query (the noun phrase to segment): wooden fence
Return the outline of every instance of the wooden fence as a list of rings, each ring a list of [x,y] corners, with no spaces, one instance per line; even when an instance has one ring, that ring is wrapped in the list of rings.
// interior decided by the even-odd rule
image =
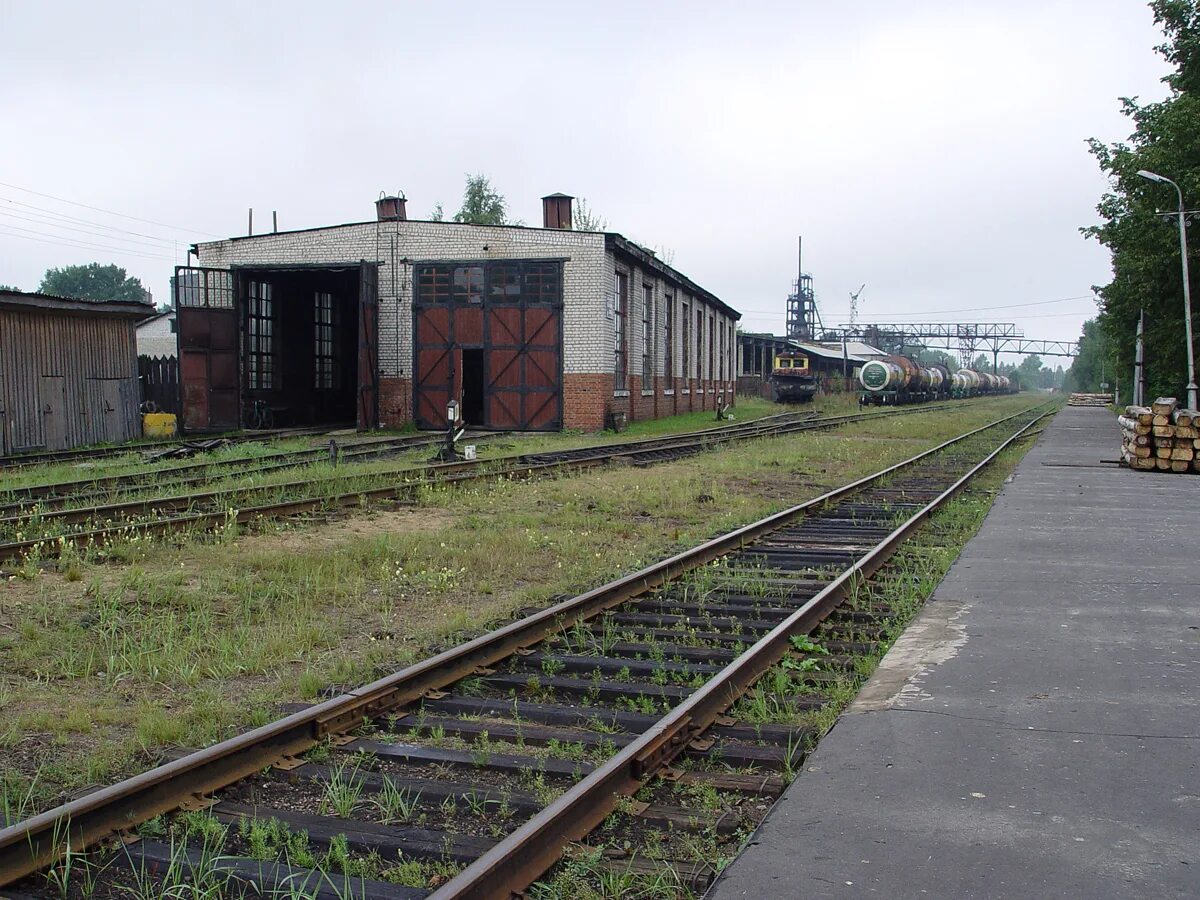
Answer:
[[[178,361],[176,357],[153,357],[142,355],[138,357],[138,371],[143,403],[153,403],[158,411],[180,415],[179,400],[180,394]]]

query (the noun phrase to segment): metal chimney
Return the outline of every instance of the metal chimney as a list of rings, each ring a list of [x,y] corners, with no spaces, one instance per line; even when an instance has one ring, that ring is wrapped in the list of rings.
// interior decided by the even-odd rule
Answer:
[[[382,191],[376,202],[377,221],[407,221],[406,206],[406,198],[402,191],[394,195],[388,195]]]
[[[548,229],[573,230],[573,214],[572,205],[573,197],[562,193],[555,193],[543,197],[543,227]]]

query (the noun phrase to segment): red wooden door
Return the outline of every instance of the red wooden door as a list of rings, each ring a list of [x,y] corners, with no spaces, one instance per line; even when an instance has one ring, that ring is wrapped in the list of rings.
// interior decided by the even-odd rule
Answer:
[[[233,277],[230,271],[195,267],[175,267],[175,295],[182,406],[182,429],[192,431],[228,430],[237,428],[239,423],[238,341],[237,313],[234,302]]]
[[[558,430],[562,428],[561,355],[561,309],[548,306],[522,305],[493,307],[488,310],[488,334],[485,397],[488,427],[503,430]]]

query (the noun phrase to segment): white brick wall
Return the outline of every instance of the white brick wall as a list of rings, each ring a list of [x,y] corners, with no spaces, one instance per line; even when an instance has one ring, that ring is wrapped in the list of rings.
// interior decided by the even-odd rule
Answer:
[[[154,357],[175,357],[177,353],[177,337],[172,327],[176,315],[172,312],[167,315],[157,317],[144,323],[138,325],[136,329],[136,342],[138,354]]]
[[[614,253],[605,251],[604,234],[522,227],[495,227],[442,223],[407,221],[357,224],[225,240],[198,244],[199,265],[207,267],[350,264],[365,260],[379,263],[379,342],[380,374],[385,377],[411,377],[412,368],[412,320],[413,264],[427,261],[541,258],[564,258],[564,372],[569,373],[612,373],[614,340],[609,304],[615,294]],[[623,264],[630,272],[629,363],[631,374],[642,373],[642,283],[655,284],[656,372],[662,374],[665,321],[662,311],[663,290],[672,291],[676,308],[674,367],[680,375],[681,355],[679,307],[687,292],[664,282],[655,272]],[[693,311],[700,300],[689,298]],[[707,329],[703,350],[707,354]]]

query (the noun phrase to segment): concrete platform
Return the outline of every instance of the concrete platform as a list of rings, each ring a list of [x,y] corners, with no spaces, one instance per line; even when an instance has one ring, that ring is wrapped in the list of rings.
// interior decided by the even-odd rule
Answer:
[[[926,606],[754,836],[746,852],[729,867],[708,895],[715,900],[876,896],[892,898],[1200,897],[1200,476],[1128,471],[1102,461],[1117,459],[1118,427],[1104,410],[1068,407],[1058,414],[1006,484],[989,516]]]

